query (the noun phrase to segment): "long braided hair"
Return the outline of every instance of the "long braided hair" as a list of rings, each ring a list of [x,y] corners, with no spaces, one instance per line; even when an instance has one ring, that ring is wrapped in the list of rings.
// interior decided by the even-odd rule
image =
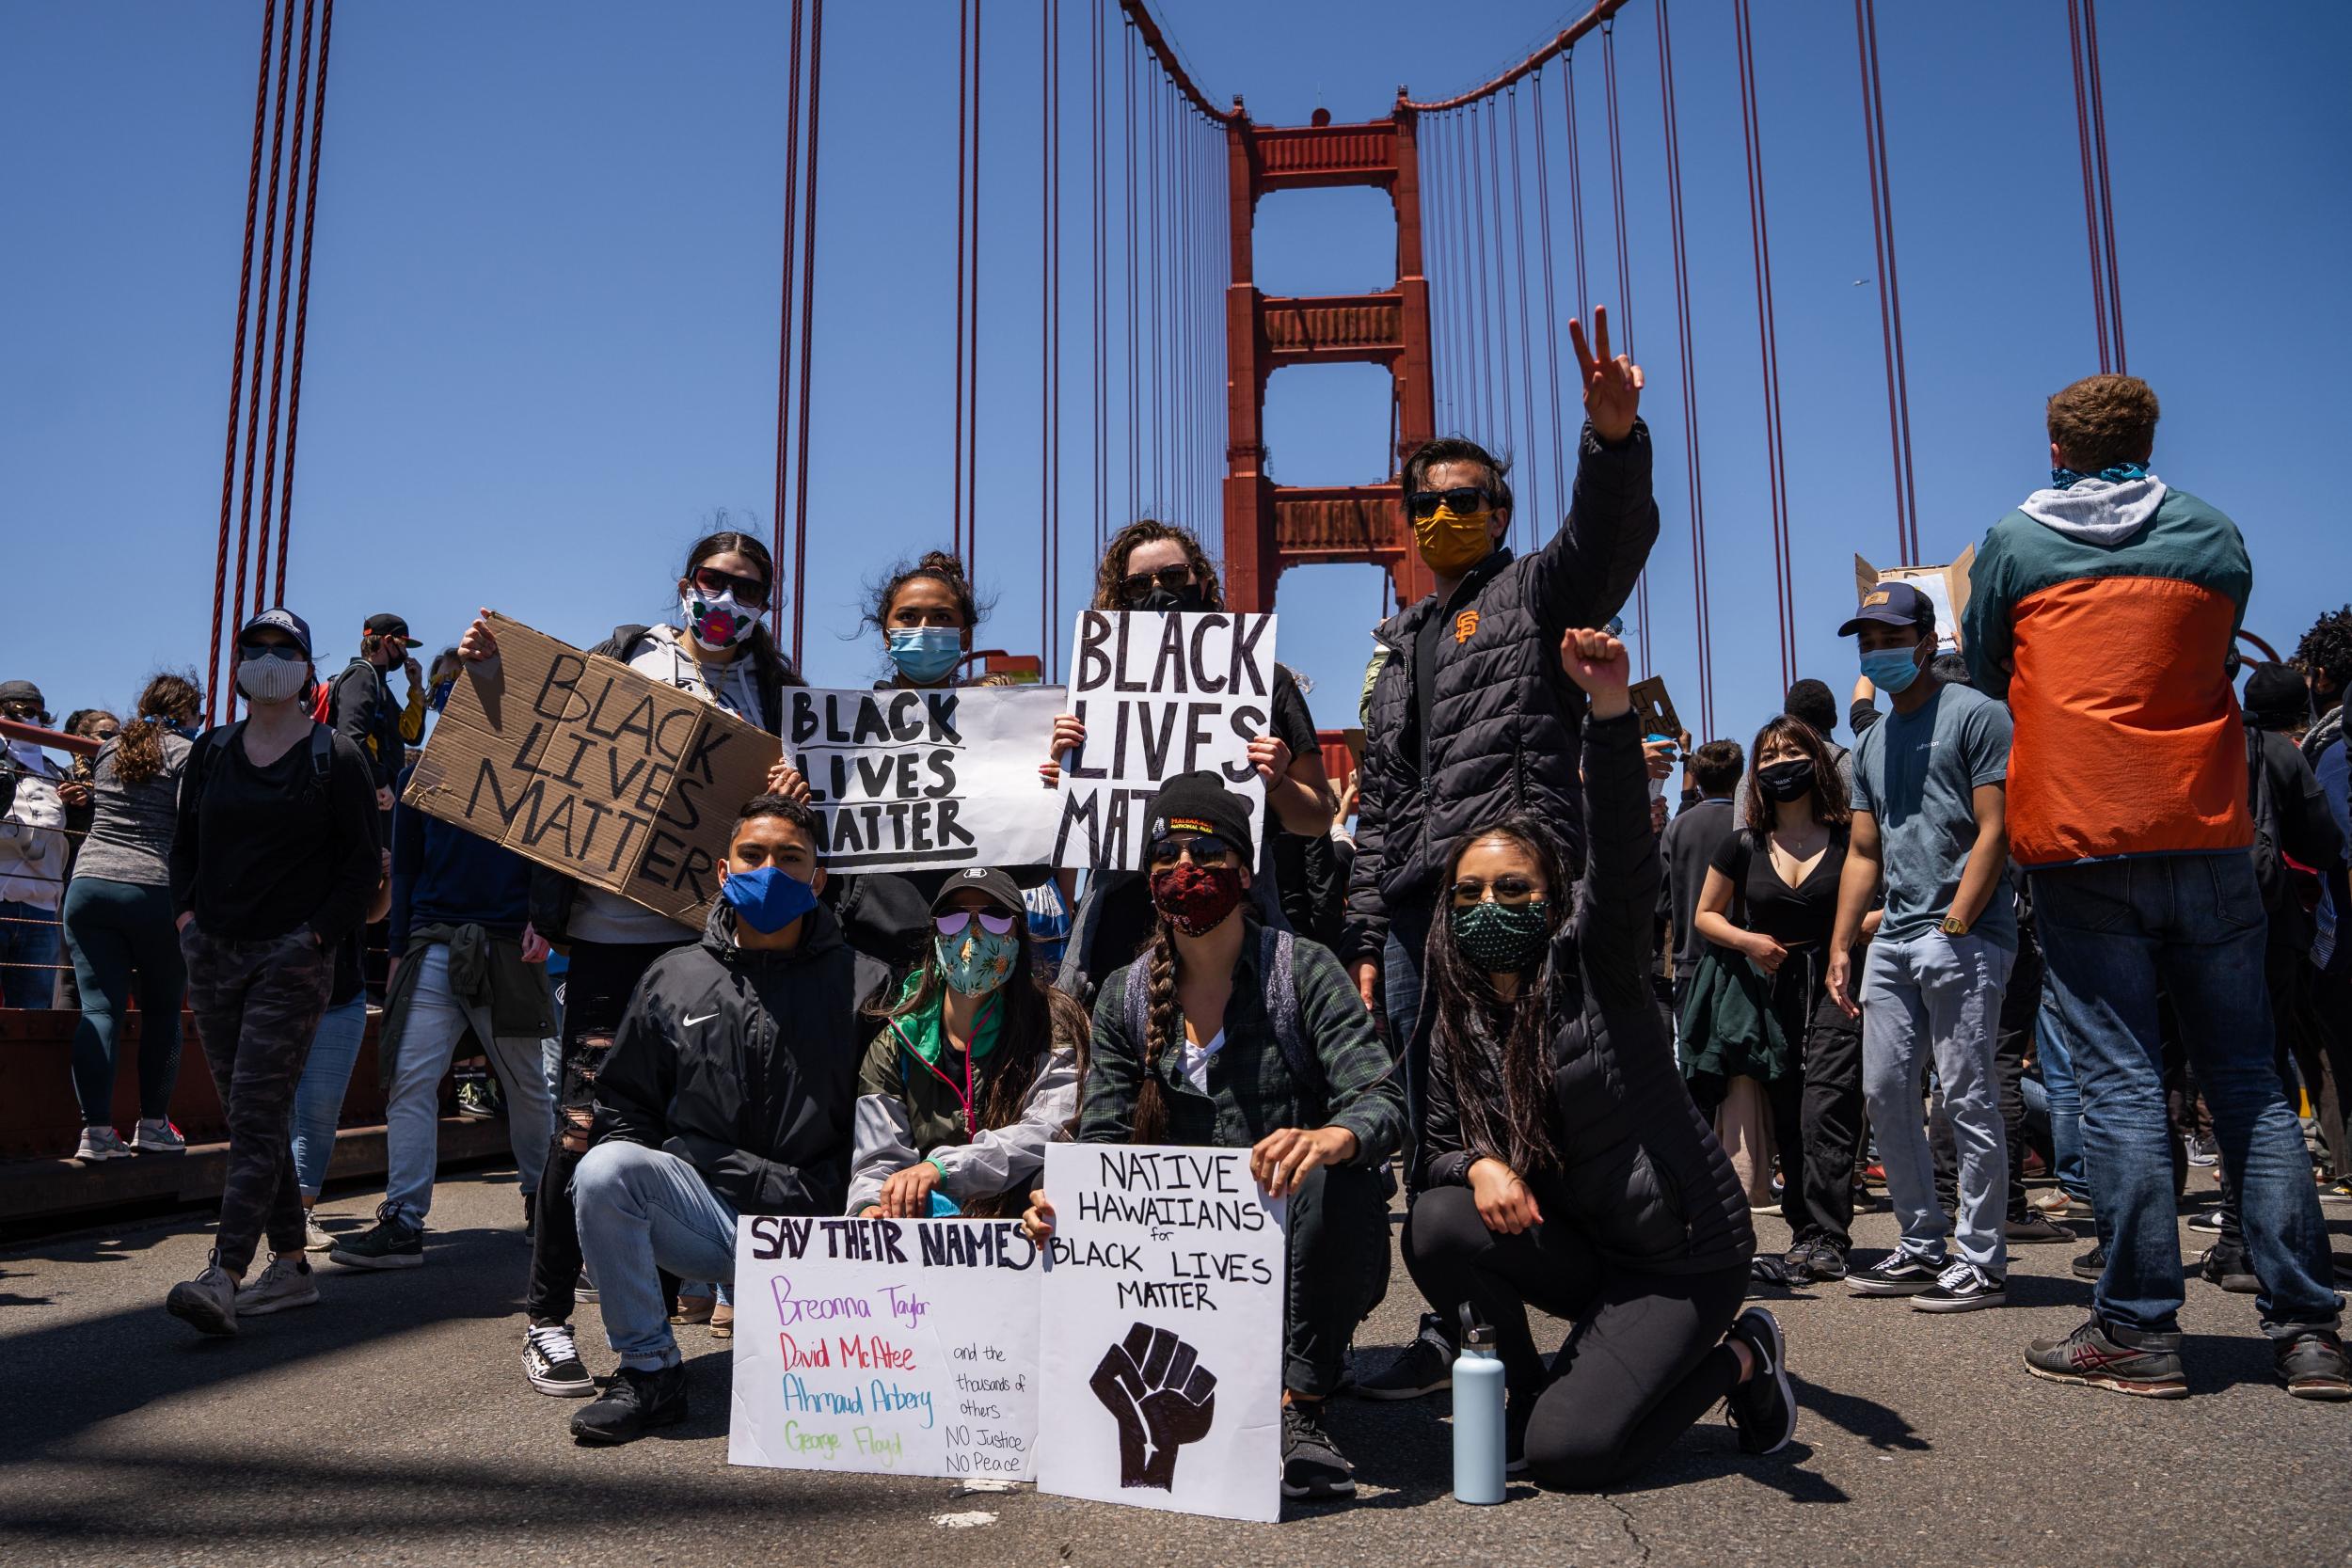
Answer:
[[[1522,1176],[1558,1168],[1561,1161],[1550,1128],[1549,1039],[1555,983],[1554,944],[1547,943],[1540,965],[1523,977],[1515,997],[1505,1001],[1486,973],[1469,960],[1453,939],[1450,920],[1441,917],[1432,924],[1425,956],[1426,982],[1435,992],[1434,1048],[1443,1054],[1454,1082],[1465,1147],[1501,1159]],[[1550,929],[1555,935],[1565,922],[1574,896],[1566,854],[1552,829],[1533,815],[1516,814],[1460,838],[1449,859],[1446,886],[1451,887],[1463,856],[1473,843],[1501,837],[1517,845],[1534,862],[1546,883]]]
[[[1146,1039],[1136,1043],[1141,1060],[1140,1083],[1131,1122],[1131,1143],[1152,1144],[1163,1142],[1168,1119],[1167,1094],[1157,1071],[1161,1053],[1181,1033],[1181,1021],[1176,984],[1174,929],[1170,920],[1155,911],[1153,933],[1128,972],[1128,985],[1136,983],[1137,968],[1146,975],[1148,1006]]]

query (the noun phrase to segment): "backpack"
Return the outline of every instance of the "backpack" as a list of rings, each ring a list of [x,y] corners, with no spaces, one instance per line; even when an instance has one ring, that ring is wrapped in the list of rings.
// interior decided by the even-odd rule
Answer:
[[[2292,876],[2281,851],[2267,767],[2261,756],[2261,732],[2249,727],[2247,733],[2249,794],[2255,834],[2249,852],[2265,911],[2275,915],[2287,904]]]
[[[1327,1086],[1320,1060],[1304,1037],[1294,968],[1295,939],[1292,933],[1262,926],[1259,935],[1260,968],[1264,979],[1266,1004],[1281,1056],[1294,1080],[1319,1101],[1327,1098]],[[1149,987],[1139,983],[1142,960],[1129,967],[1125,996],[1125,1020],[1130,1039],[1139,1043],[1149,1038]]]
[[[334,701],[341,685],[357,671],[366,666],[362,660],[355,660],[327,681],[315,683],[311,710],[311,717],[314,722],[332,726],[334,722]]]
[[[195,781],[196,800],[199,804],[216,758],[239,738],[246,721],[242,720],[213,729],[199,739],[187,767]],[[310,774],[316,797],[326,796],[332,770],[332,746],[334,732],[326,725],[314,721],[310,736]]]

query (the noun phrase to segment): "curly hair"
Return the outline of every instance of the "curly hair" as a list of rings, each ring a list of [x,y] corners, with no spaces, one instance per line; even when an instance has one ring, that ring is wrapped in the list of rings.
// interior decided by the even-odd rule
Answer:
[[[862,623],[886,630],[897,597],[909,583],[921,578],[937,581],[948,590],[966,631],[976,628],[984,615],[959,556],[932,549],[912,563],[900,560],[871,593],[871,600]]]
[[[156,776],[165,765],[162,719],[191,725],[200,710],[201,695],[193,673],[164,672],[151,675],[138,696],[135,720],[121,730],[114,759],[115,775],[124,785],[135,785]]]
[[[1763,794],[1759,775],[1766,748],[1777,742],[1787,742],[1812,762],[1814,770],[1808,805],[1816,820],[1834,829],[1851,822],[1851,805],[1836,787],[1837,771],[1825,741],[1808,721],[1786,713],[1767,721],[1754,738],[1751,753],[1758,765],[1749,772],[1743,795],[1742,816],[1745,827],[1757,835],[1768,833],[1777,821],[1774,806]]]
[[[2352,683],[2352,604],[2320,616],[2301,639],[2296,649],[2293,661],[2309,673],[2324,673],[2334,686],[2334,694],[2342,699]]]
[[[2151,455],[2161,407],[2152,388],[2139,378],[2119,374],[2099,374],[2077,380],[2052,396],[2046,405],[2047,433],[2069,467],[2089,474],[2122,463],[2145,463]]]
[[[1144,517],[1125,527],[1110,539],[1098,568],[1093,599],[1089,608],[1099,611],[1115,611],[1128,609],[1121,586],[1130,556],[1140,545],[1171,540],[1181,546],[1201,590],[1204,610],[1224,609],[1217,568],[1196,535],[1184,528]]]

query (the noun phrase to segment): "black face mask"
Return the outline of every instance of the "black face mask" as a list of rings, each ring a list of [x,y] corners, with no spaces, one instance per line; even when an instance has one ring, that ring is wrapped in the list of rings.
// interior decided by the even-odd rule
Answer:
[[[1815,765],[1810,758],[1800,758],[1769,765],[1756,770],[1757,781],[1765,796],[1775,802],[1784,802],[1797,800],[1810,792],[1815,781]]]
[[[1140,600],[1130,606],[1136,610],[1152,612],[1200,611],[1206,609],[1204,592],[1198,583],[1187,583],[1182,590],[1174,591],[1156,585]]]

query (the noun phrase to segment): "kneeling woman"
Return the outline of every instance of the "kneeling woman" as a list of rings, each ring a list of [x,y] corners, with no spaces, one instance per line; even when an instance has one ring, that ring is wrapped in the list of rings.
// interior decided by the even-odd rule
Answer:
[[[1021,1198],[1040,1179],[1046,1144],[1071,1137],[1089,1023],[1083,1007],[1036,975],[1023,895],[1007,871],[977,868],[953,873],[932,904],[935,933],[920,965],[904,982],[866,1055],[859,1080],[849,1212],[869,1217],[921,1218],[941,1212],[994,1219],[1021,1212]]]
[[[1761,1308],[1740,1313],[1756,1237],[1729,1162],[1683,1089],[1647,984],[1658,873],[1639,730],[1629,709],[1625,648],[1604,633],[1576,629],[1563,641],[1563,665],[1592,700],[1581,744],[1588,852],[1573,899],[1559,841],[1544,822],[1520,815],[1461,841],[1453,857],[1450,918],[1432,928],[1426,974],[1437,998],[1425,1164],[1403,1241],[1409,1270],[1431,1304],[1451,1316],[1467,1301],[1495,1328],[1506,1376],[1511,1458],[1546,1485],[1581,1490],[1613,1486],[1646,1467],[1708,1408],[1727,1396],[1743,1449],[1769,1453],[1792,1436],[1795,1416],[1776,1322]],[[1530,1335],[1528,1305],[1576,1322],[1549,1372]]]
[[[1142,955],[1104,980],[1094,1007],[1091,1054],[1082,1091],[1077,1141],[1250,1148],[1252,1172],[1270,1196],[1290,1196],[1281,1486],[1285,1497],[1352,1496],[1354,1475],[1319,1420],[1323,1401],[1339,1386],[1350,1335],[1384,1295],[1389,1267],[1387,1205],[1378,1166],[1402,1146],[1406,1122],[1402,1088],[1355,988],[1327,948],[1258,925],[1245,903],[1249,822],[1246,803],[1211,772],[1171,779],[1151,801],[1150,888],[1157,920]],[[1033,1239],[1051,1231],[1054,1211],[1041,1190],[1025,1219]]]

